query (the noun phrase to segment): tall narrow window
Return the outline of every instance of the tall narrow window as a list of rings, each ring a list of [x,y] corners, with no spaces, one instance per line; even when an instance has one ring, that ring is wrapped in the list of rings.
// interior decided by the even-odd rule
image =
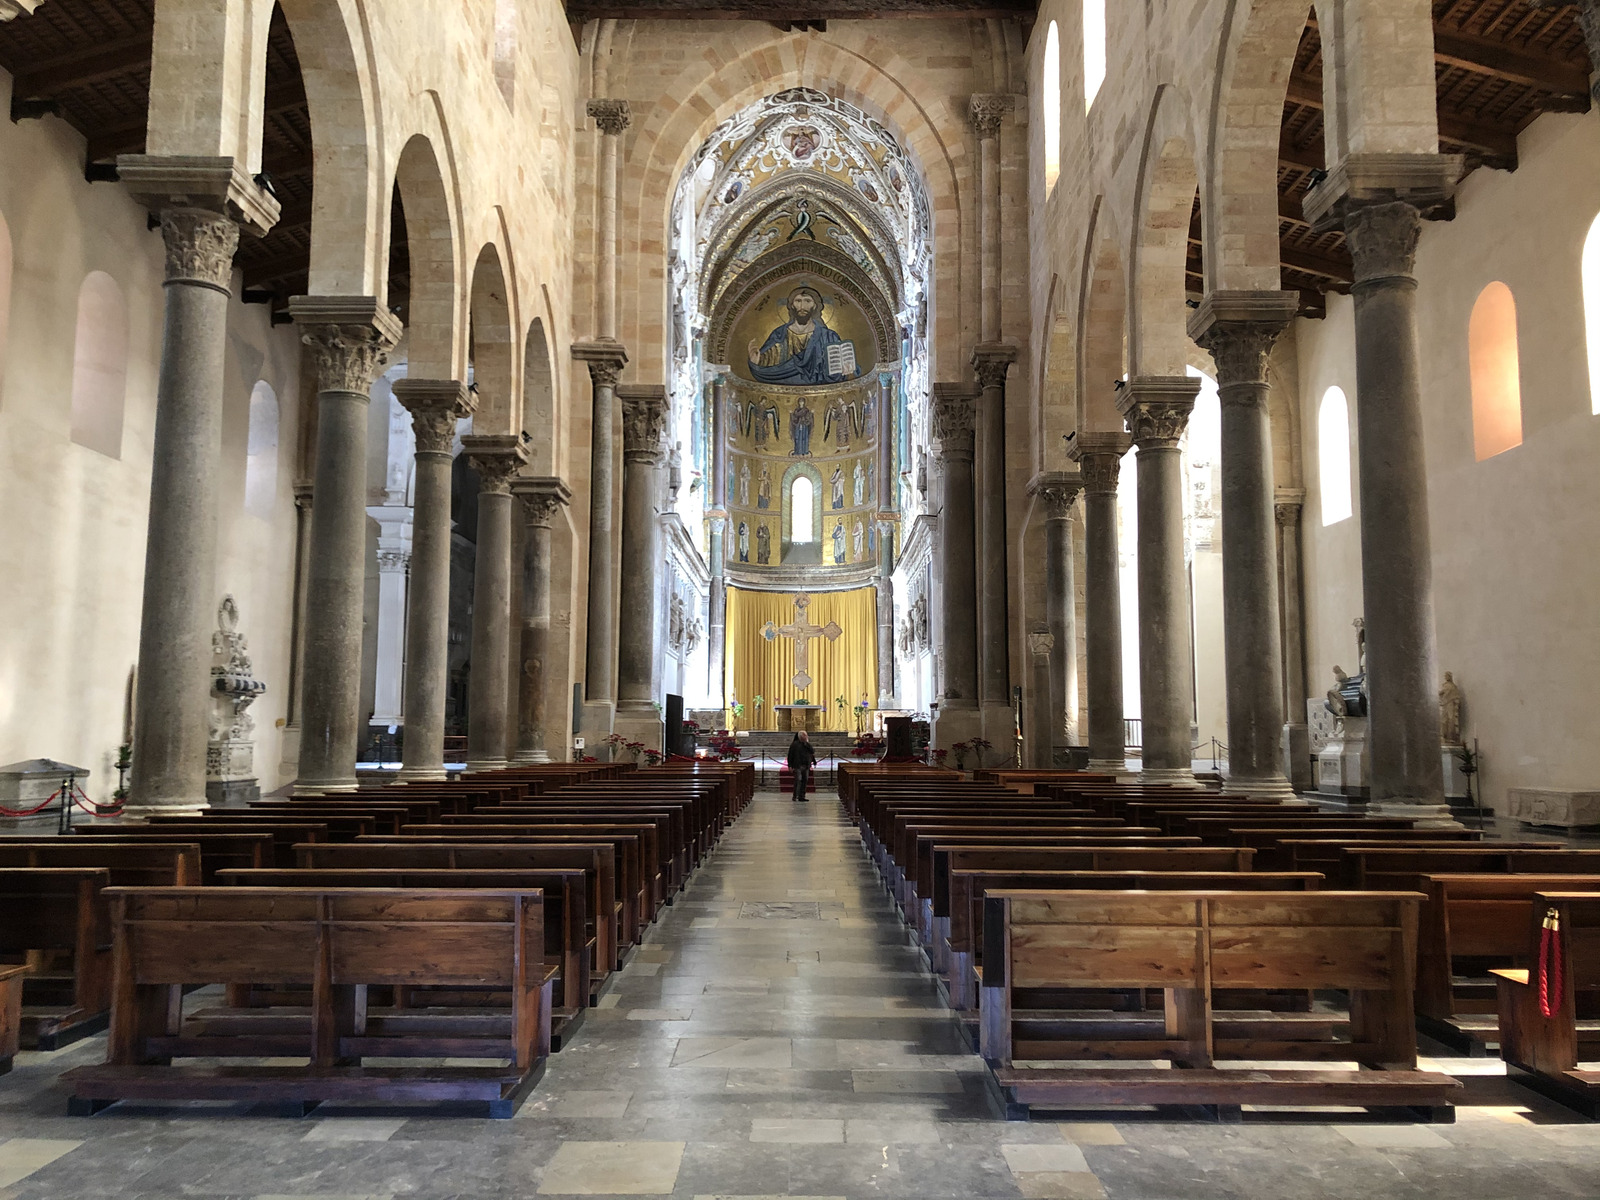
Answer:
[[[1059,175],[1060,162],[1061,112],[1060,79],[1061,75],[1058,23],[1051,21],[1048,28],[1042,66],[1042,91],[1045,184],[1047,195],[1054,186]]]
[[[277,396],[265,379],[256,383],[250,398],[245,484],[245,507],[247,512],[264,519],[270,518],[276,500],[278,463],[279,417]]]
[[[810,478],[801,474],[793,482],[791,489],[791,543],[796,544],[806,544],[815,540],[814,521],[814,487]]]
[[[9,330],[9,313],[12,273],[12,246],[8,229],[4,219],[0,216],[0,404],[4,401],[3,386],[6,362],[7,337]]]
[[[1091,108],[1106,76],[1107,62],[1106,0],[1083,0],[1084,72],[1086,110]]]
[[[1600,216],[1591,226],[1584,245],[1582,260],[1582,281],[1590,380],[1592,413],[1600,416]]]
[[[1474,306],[1469,325],[1469,350],[1475,458],[1481,462],[1522,444],[1519,360],[1516,305],[1512,292],[1504,283],[1494,282],[1485,287]]]
[[[78,304],[71,403],[71,441],[113,458],[120,458],[122,439],[128,348],[128,317],[121,288],[110,275],[97,271],[88,274],[81,285]]]
[[[1334,386],[1326,391],[1320,405],[1318,421],[1318,445],[1319,479],[1322,525],[1327,527],[1350,518],[1353,514],[1349,413],[1346,395],[1341,388]]]

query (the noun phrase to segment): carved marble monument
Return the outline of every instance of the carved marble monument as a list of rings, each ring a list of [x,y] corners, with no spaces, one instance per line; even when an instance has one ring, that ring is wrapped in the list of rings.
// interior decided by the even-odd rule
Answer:
[[[233,596],[225,595],[218,609],[218,629],[213,633],[212,698],[212,712],[208,745],[206,793],[208,802],[214,805],[239,804],[260,798],[260,790],[253,768],[254,722],[247,710],[266,689],[266,685],[254,679],[246,638],[238,631],[239,615]]]

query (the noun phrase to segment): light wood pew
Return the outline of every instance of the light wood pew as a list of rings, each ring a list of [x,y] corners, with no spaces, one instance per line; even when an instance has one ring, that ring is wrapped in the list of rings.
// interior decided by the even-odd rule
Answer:
[[[86,1116],[119,1100],[236,1100],[310,1107],[327,1100],[369,1102],[474,1102],[494,1117],[510,1117],[540,1075],[549,1051],[553,964],[545,964],[542,895],[538,892],[220,887],[184,889],[112,889],[115,940],[112,1015],[106,1064],[76,1068],[61,1077],[70,1089],[69,1113]],[[183,986],[218,982],[310,985],[311,1014],[296,1019],[269,1009],[184,1021]],[[511,992],[510,1011],[370,1014],[365,993],[373,985],[502,988]],[[509,1058],[510,1066],[358,1066],[361,1058]],[[306,1066],[229,1065],[227,1059],[309,1056]],[[177,1058],[223,1059],[223,1065],[170,1065]]]
[[[1446,1075],[1417,1071],[1412,989],[1418,897],[1416,893],[990,891],[986,899],[980,1020],[981,1050],[1011,1114],[1132,1105],[1205,1105],[1236,1121],[1242,1105],[1359,1106],[1429,1120],[1451,1120],[1460,1084]],[[1218,1012],[1212,1000],[1219,989],[1348,991],[1349,1013]],[[1058,1011],[1051,993],[1068,989],[1163,989],[1164,1014]],[[1171,1059],[1175,1070],[1018,1066],[1028,1062]],[[1358,1063],[1364,1070],[1273,1070],[1227,1068],[1226,1060]]]
[[[96,867],[24,867],[0,869],[0,959],[4,965],[25,965],[28,969],[22,988],[21,1045],[30,1049],[53,1050],[106,1028],[110,1007],[111,929],[106,890],[110,885],[110,871]]]
[[[22,1004],[24,980],[28,974],[28,967],[20,965],[10,966],[0,964],[0,1076],[12,1070],[14,1058],[20,1047]]]

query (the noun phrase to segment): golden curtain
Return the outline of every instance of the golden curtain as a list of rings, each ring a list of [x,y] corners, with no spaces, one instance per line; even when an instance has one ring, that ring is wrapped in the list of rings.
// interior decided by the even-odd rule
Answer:
[[[768,620],[781,628],[796,621],[795,593],[752,591],[730,586],[727,590],[725,670],[730,706],[735,696],[746,707],[739,728],[770,730],[778,729],[774,705],[794,703],[799,699],[791,678],[795,675],[795,640],[780,635],[769,642],[761,633]],[[823,627],[835,621],[843,631],[835,641],[820,636],[810,639],[808,670],[813,682],[804,699],[825,708],[821,728],[854,732],[853,708],[865,693],[874,704],[877,692],[877,589],[870,587],[850,591],[809,593],[811,602],[806,616],[810,624]],[[759,710],[752,703],[758,694],[764,699]],[[835,701],[841,696],[847,704],[842,711]]]

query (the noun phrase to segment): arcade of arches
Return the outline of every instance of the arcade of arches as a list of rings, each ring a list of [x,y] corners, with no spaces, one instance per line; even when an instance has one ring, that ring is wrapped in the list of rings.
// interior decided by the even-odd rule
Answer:
[[[839,0],[796,18],[777,4],[578,0],[0,0],[0,511],[0,760],[73,763],[89,800],[109,803],[125,777],[128,815],[178,814],[259,795],[349,791],[380,777],[414,781],[663,745],[668,695],[694,720],[775,748],[791,722],[812,719],[839,753],[883,717],[908,714],[936,751],[981,738],[1021,767],[1085,766],[1149,784],[1191,786],[1212,772],[1249,797],[1319,800],[1446,827],[1475,804],[1506,831],[1530,813],[1600,820],[1600,197],[1600,117],[1590,96],[1600,0],[1004,0],[969,11],[934,0]]]

